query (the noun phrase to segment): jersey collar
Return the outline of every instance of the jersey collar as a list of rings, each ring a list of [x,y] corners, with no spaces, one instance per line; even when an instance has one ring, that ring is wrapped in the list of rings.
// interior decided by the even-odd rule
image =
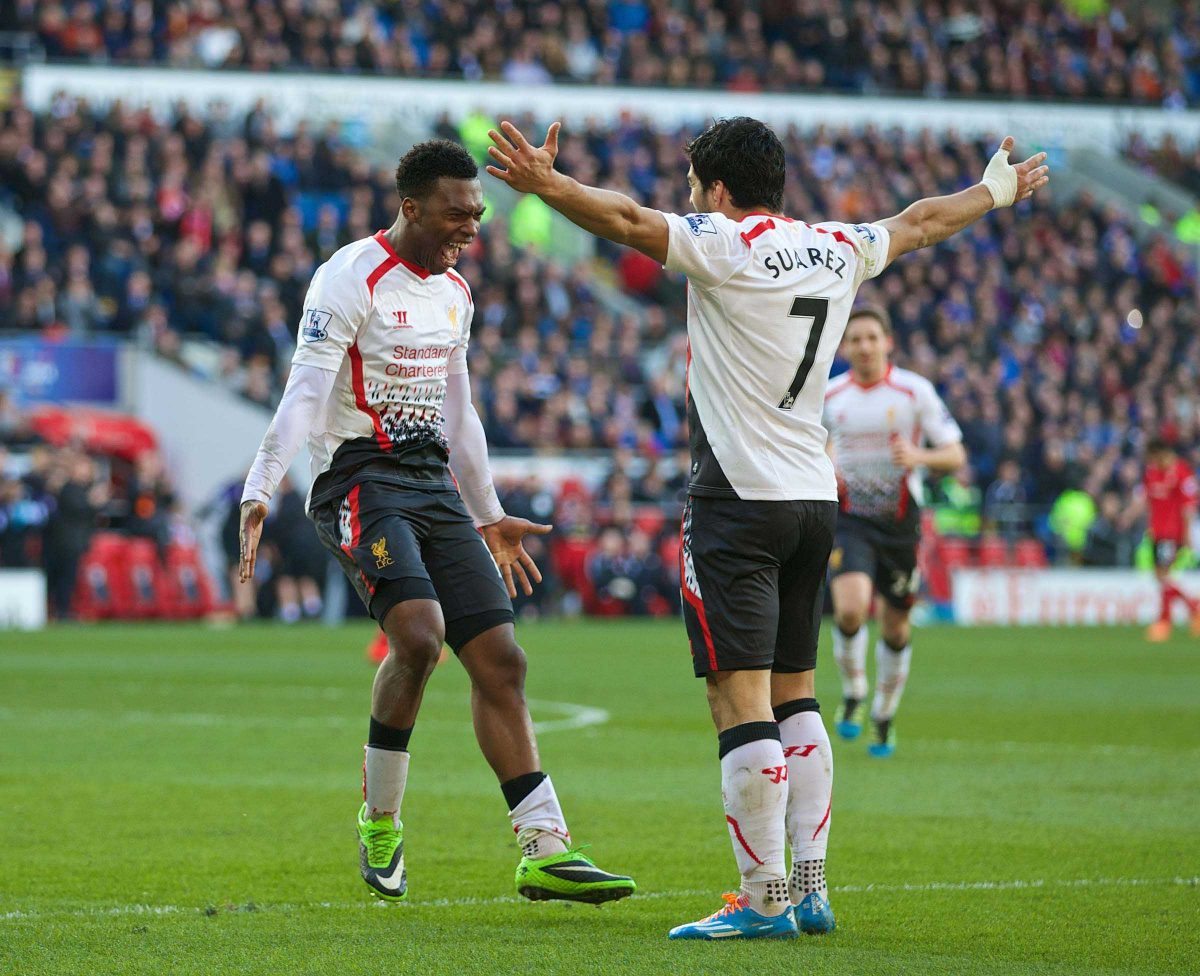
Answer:
[[[381,245],[392,259],[423,280],[429,278],[431,273],[428,269],[407,260],[396,253],[387,238],[385,230],[380,229],[374,236],[375,241]]]
[[[869,384],[862,383],[855,378],[852,369],[850,372],[850,379],[853,384],[863,390],[870,390],[887,383],[890,378],[895,364],[889,363],[882,376],[877,380]]]

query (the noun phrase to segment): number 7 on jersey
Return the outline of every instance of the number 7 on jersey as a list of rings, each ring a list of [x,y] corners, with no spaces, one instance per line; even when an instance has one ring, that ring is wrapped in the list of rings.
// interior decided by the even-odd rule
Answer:
[[[804,354],[789,388],[778,405],[780,409],[791,410],[808,377],[814,363],[822,333],[827,319],[829,300],[825,298],[796,296],[788,316],[812,319],[810,331],[806,344]]]

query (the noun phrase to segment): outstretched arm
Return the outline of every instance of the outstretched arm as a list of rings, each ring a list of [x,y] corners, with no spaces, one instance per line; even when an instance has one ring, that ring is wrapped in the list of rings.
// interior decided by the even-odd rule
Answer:
[[[522,540],[526,534],[548,534],[553,527],[506,515],[501,506],[493,484],[484,429],[472,402],[468,372],[450,373],[447,379],[446,398],[443,407],[446,436],[450,446],[450,466],[469,514],[484,538],[511,597],[516,597],[518,583],[526,595],[532,594],[532,582],[541,582],[542,577],[535,562],[525,549]]]
[[[554,170],[554,161],[558,152],[558,134],[562,123],[552,122],[543,146],[534,148],[511,122],[501,122],[502,133],[492,129],[489,134],[496,145],[489,147],[489,154],[500,166],[488,165],[487,172],[520,192],[535,194],[551,207],[588,232],[611,241],[633,247],[662,264],[667,258],[669,232],[666,220],[660,212],[640,206],[632,199],[618,192],[585,186],[568,176]]]
[[[923,199],[912,204],[901,213],[880,222],[890,233],[888,264],[903,254],[941,242],[970,225],[994,208],[1009,206],[1030,196],[1049,181],[1049,169],[1044,163],[1047,154],[1039,153],[1013,167],[1007,159],[1014,145],[1014,138],[1008,135],[991,159],[979,184],[951,195]]]

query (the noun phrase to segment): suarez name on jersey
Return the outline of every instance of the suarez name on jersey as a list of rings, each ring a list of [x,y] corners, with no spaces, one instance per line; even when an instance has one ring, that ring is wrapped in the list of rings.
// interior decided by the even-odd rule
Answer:
[[[748,215],[739,222],[719,213],[664,215],[670,228],[666,267],[688,276],[688,409],[692,456],[690,494],[756,500],[837,500],[834,470],[827,456],[821,416],[830,366],[840,343],[859,285],[882,272],[887,262],[890,234],[880,225],[829,222],[811,225],[774,215]]]
[[[316,272],[306,296],[293,363],[310,365],[338,373],[333,392],[308,441],[314,477],[308,508],[344,495],[353,485],[367,480],[409,487],[453,489],[442,412],[448,374],[466,372],[466,353],[474,305],[466,281],[452,270],[438,276],[397,256],[381,232],[338,249]]]

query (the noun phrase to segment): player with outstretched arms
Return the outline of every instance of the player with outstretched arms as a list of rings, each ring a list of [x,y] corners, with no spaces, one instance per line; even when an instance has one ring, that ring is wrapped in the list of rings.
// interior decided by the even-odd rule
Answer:
[[[590,233],[630,246],[687,276],[689,356],[687,394],[692,460],[689,494],[682,525],[681,571],[685,617],[696,675],[704,678],[718,741],[726,822],[741,876],[741,890],[709,917],[671,929],[671,939],[776,938],[831,931],[835,925],[823,872],[831,813],[832,755],[813,691],[821,602],[837,511],[836,481],[821,418],[829,370],[859,286],[904,253],[942,241],[997,208],[1024,198],[1048,180],[1043,154],[1010,166],[1011,136],[990,161],[980,184],[950,196],[922,200],[895,217],[869,224],[808,223],[782,215],[785,175],[784,148],[768,125],[745,117],[718,121],[688,144],[691,214],[675,215],[644,208],[620,193],[588,187],[554,170],[560,124],[551,124],[543,146],[534,146],[508,121],[492,134],[490,173],[518,191],[532,193]],[[785,836],[792,852],[790,875],[785,866]]]
[[[293,366],[278,409],[246,481],[241,510],[241,579],[251,579],[268,502],[306,438],[315,474],[306,509],[322,542],[336,557],[388,639],[389,652],[375,676],[364,768],[364,802],[358,814],[361,875],[373,894],[388,901],[404,899],[407,892],[401,809],[409,768],[409,743],[425,687],[445,642],[455,651],[472,680],[471,705],[477,741],[500,782],[521,856],[516,887],[525,898],[601,902],[623,897],[636,890],[631,878],[606,873],[570,845],[570,835],[551,781],[542,770],[524,695],[525,655],[515,640],[511,597],[542,577],[521,543],[525,534],[550,532],[550,528],[505,515],[493,487],[483,427],[472,405],[466,355],[474,306],[470,288],[453,266],[477,233],[484,208],[476,164],[462,146],[433,140],[416,146],[400,160],[395,179],[402,207],[392,228],[342,247],[316,271],[306,297]]]
[[[834,653],[843,683],[843,699],[835,724],[841,737],[855,740],[862,730],[859,710],[867,697],[866,660],[868,636],[867,621],[874,592],[882,596],[879,637],[876,646],[876,686],[870,714],[874,734],[868,751],[879,758],[891,755],[895,748],[894,717],[907,680],[912,652],[909,616],[918,588],[917,551],[922,493],[921,468],[941,473],[955,471],[966,462],[961,431],[928,379],[890,364],[894,343],[889,317],[883,309],[865,306],[851,311],[842,345],[851,369],[831,381],[825,395],[823,422],[829,433],[828,449],[838,475],[840,511],[830,560],[831,592],[834,610]]]
[[[1167,441],[1156,437],[1147,443],[1143,491],[1148,517],[1148,533],[1153,552],[1155,575],[1160,587],[1160,612],[1157,620],[1147,628],[1146,637],[1151,643],[1169,640],[1172,629],[1172,605],[1177,600],[1184,604],[1191,619],[1191,633],[1200,637],[1200,602],[1186,594],[1170,576],[1179,553],[1189,545],[1191,524],[1196,515],[1199,491],[1195,473]]]

